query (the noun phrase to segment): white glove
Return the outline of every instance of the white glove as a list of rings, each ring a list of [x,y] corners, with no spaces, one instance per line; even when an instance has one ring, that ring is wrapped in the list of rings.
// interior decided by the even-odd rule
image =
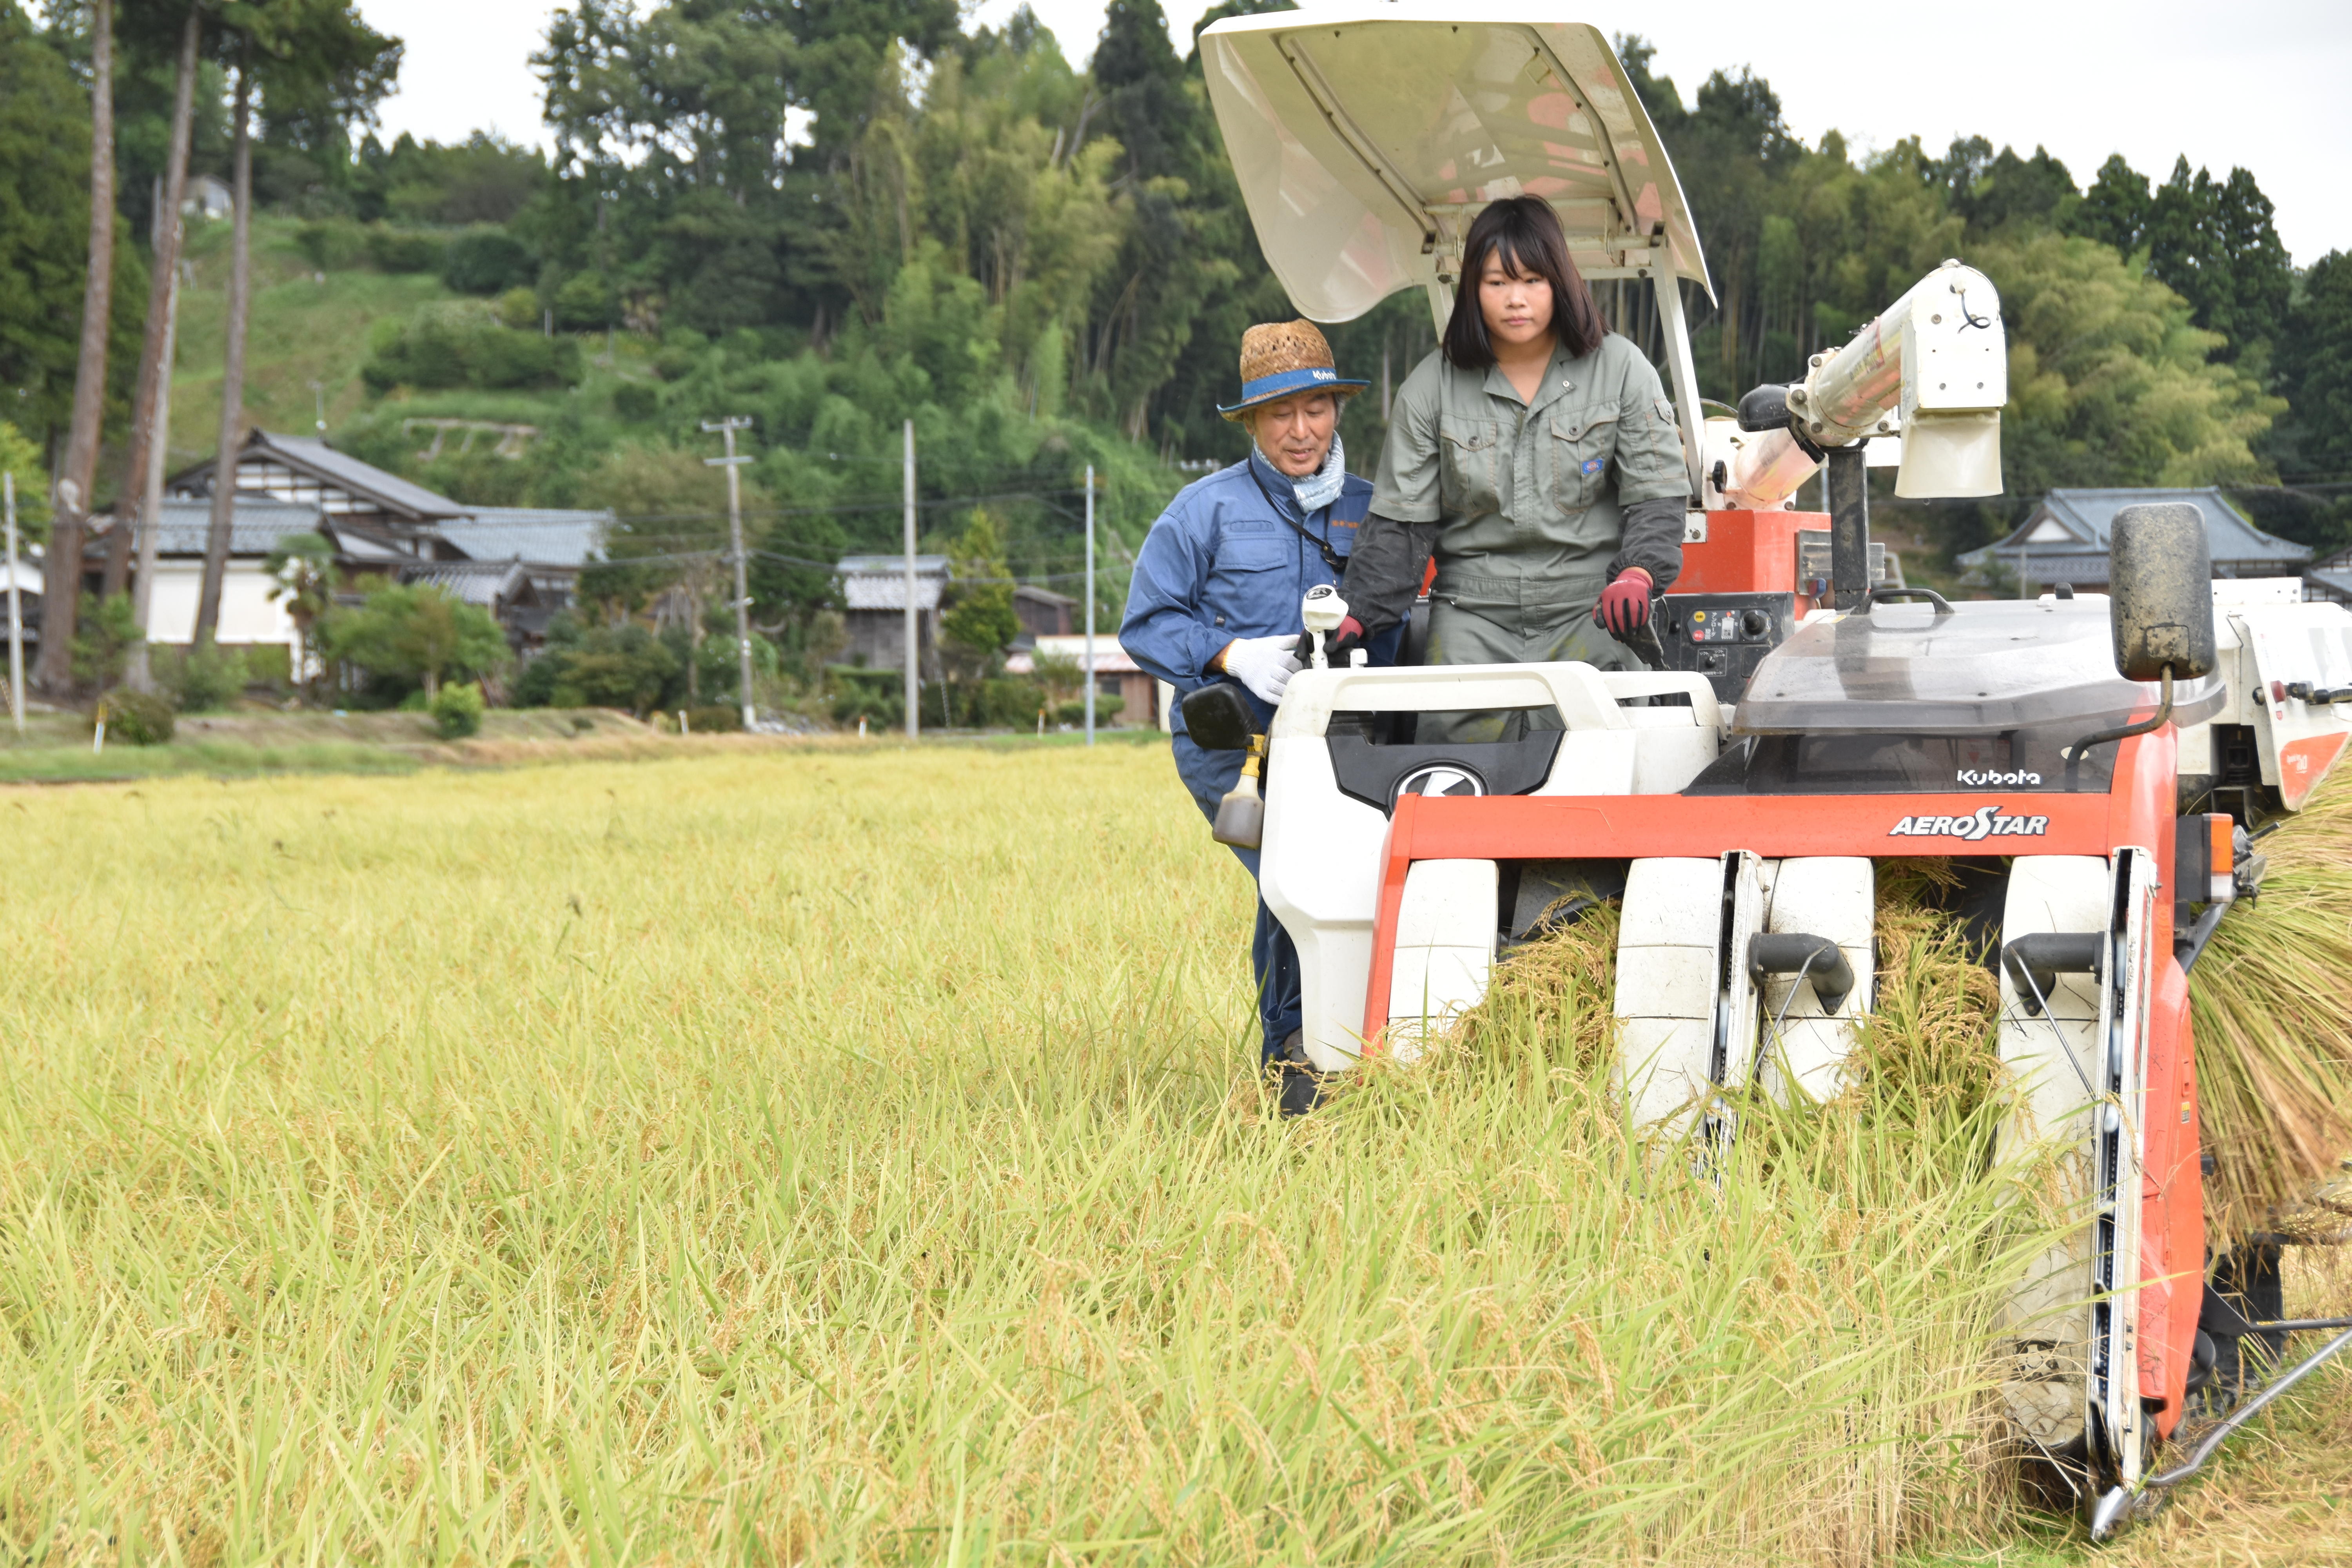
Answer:
[[[1277,706],[1291,677],[1301,668],[1296,656],[1297,636],[1293,634],[1236,640],[1223,654],[1223,668],[1263,701]]]

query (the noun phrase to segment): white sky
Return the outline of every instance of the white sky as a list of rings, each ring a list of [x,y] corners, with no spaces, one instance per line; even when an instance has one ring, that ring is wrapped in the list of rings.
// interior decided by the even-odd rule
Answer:
[[[2298,265],[2352,245],[2352,5],[2341,0],[2143,0],[2130,6],[2071,0],[1978,0],[1966,7],[1921,4],[1819,10],[1820,27],[1801,26],[1802,8],[1744,0],[1684,0],[1673,5],[1595,7],[1573,13],[1610,32],[1638,31],[1659,47],[1654,68],[1672,77],[1687,97],[1714,68],[1749,65],[1779,92],[1792,129],[1810,142],[1834,126],[1860,151],[1918,133],[1934,153],[1966,132],[2028,153],[2039,142],[2063,160],[2082,185],[2112,152],[2160,182],[2179,153],[2220,176],[2242,163],[2278,206],[2277,226]],[[485,126],[518,139],[541,141],[538,86],[526,63],[555,6],[544,0],[360,0],[369,22],[408,41],[400,91],[383,107],[383,128],[450,142]],[[1090,56],[1102,24],[1103,0],[1030,0],[1076,64]],[[1180,40],[1211,0],[1162,0]],[[978,0],[973,22],[1002,26],[1017,0]]]

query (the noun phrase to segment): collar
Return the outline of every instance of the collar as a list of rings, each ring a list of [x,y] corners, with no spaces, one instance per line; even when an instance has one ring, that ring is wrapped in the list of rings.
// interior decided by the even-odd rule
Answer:
[[[1294,521],[1304,521],[1307,514],[1297,500],[1293,479],[1267,462],[1253,440],[1247,460],[1248,466],[1261,493],[1285,519]]]
[[[1575,389],[1580,377],[1576,368],[1582,363],[1569,354],[1564,342],[1556,341],[1555,349],[1534,397],[1522,405],[1530,415],[1540,412]],[[1482,385],[1486,394],[1514,405],[1523,404],[1517,390],[1496,363],[1486,371]]]

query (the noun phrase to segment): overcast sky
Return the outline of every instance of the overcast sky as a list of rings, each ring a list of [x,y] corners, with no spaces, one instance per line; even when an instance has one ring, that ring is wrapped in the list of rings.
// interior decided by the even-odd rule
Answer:
[[[2143,0],[2129,6],[2066,0],[1979,0],[1969,6],[1820,7],[1818,29],[1802,26],[1803,7],[1718,0],[1679,0],[1679,4],[1584,8],[1573,13],[1610,32],[1639,31],[1658,46],[1654,68],[1674,79],[1688,100],[1712,68],[1748,66],[1773,84],[1794,132],[1811,142],[1835,127],[1858,149],[1883,147],[1913,133],[1938,152],[1957,134],[1977,133],[2025,153],[2043,144],[2084,184],[2112,152],[2158,181],[2181,153],[2221,177],[2233,164],[2248,167],[2277,206],[2277,226],[2298,265],[2352,244],[2352,5],[2341,0]],[[399,92],[383,107],[383,128],[449,142],[480,127],[541,141],[538,86],[526,63],[555,6],[543,0],[360,0],[370,23],[408,42]],[[1030,0],[1075,63],[1090,56],[1103,20],[1102,0]],[[1210,0],[1162,0],[1181,40]],[[1017,0],[980,0],[973,19],[1001,26]]]

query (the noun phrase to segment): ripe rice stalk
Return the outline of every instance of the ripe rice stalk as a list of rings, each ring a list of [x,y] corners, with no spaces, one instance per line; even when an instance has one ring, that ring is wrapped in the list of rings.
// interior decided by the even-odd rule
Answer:
[[[2201,1139],[2218,1166],[2206,1184],[2208,1229],[2214,1242],[2292,1224],[2315,1188],[2338,1173],[2338,1163],[2352,1147],[2352,784],[2338,781],[2259,845],[2270,863],[2258,901],[2234,909],[2221,921],[2190,977]],[[2340,1228],[2340,1215],[2324,1226]]]
[[[1879,879],[1880,1010],[1862,1037],[1843,1093],[1826,1106],[1778,1107],[1761,1094],[1736,1099],[1740,1134],[1729,1156],[1696,1165],[1688,1144],[1644,1151],[1609,1091],[1617,908],[1605,904],[1500,963],[1485,999],[1460,1017],[1433,1058],[1405,1073],[1376,1063],[1357,1092],[1364,1099],[1459,1100],[1465,1078],[1502,1071],[1521,1081],[1548,1076],[1580,1118],[1607,1119],[1612,1167],[1649,1205],[1680,1198],[1707,1245],[1697,1274],[1643,1289],[1653,1270],[1628,1258],[1628,1298],[1664,1321],[1706,1316],[1707,1279],[1717,1267],[1753,1271],[1741,1327],[1776,1343],[1790,1401],[1775,1414],[1769,1456],[1759,1455],[1734,1494],[1757,1511],[1744,1525],[1759,1562],[1792,1550],[1804,1561],[1881,1562],[1929,1543],[1990,1540],[2011,1530],[2021,1507],[1996,1462],[2007,1439],[1989,1359],[2010,1289],[2070,1216],[2012,1199],[2018,1173],[1988,1161],[2005,1081],[1995,1047],[1996,988],[1959,920],[1932,906],[1947,869],[1935,862],[1889,862]],[[1775,1530],[1760,1521],[1784,1514],[1802,1526]],[[1722,1545],[1711,1533],[1675,1543]]]
[[[1715,1178],[1644,1156],[1609,1095],[1604,916],[1535,1006],[1417,1070],[1380,1069],[1305,1126],[1275,1116],[1246,1038],[1250,891],[1154,752],[864,748],[620,763],[30,792],[5,803],[22,877],[0,907],[0,1552],[26,1560],[930,1563],[1887,1563],[1994,1538],[2012,1505],[1985,1486],[1978,1344],[2021,1247],[1956,1047],[1885,1062],[1829,1113],[1748,1112],[1754,1135]]]

